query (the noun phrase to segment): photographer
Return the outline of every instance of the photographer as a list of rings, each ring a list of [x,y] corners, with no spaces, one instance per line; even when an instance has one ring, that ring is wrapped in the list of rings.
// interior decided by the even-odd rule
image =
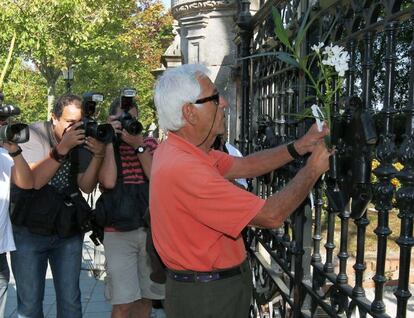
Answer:
[[[11,263],[17,290],[17,311],[19,316],[35,318],[43,316],[43,304],[46,270],[49,262],[52,271],[56,295],[58,317],[76,318],[82,316],[79,282],[82,254],[83,234],[77,221],[79,215],[74,213],[88,213],[88,207],[79,190],[90,193],[97,184],[98,173],[104,158],[105,145],[90,137],[85,138],[85,132],[82,128],[82,116],[81,99],[75,95],[64,95],[58,99],[53,109],[51,121],[39,122],[30,125],[30,140],[22,145],[23,153],[33,173],[35,190],[31,192],[17,191],[15,206],[12,216],[13,229],[17,250],[11,254]]]
[[[31,171],[29,167],[21,154],[22,153],[21,149],[17,144],[6,141],[0,141],[0,190],[0,231],[1,235],[0,240],[0,317],[4,317],[7,294],[8,285],[10,274],[6,257],[6,253],[15,250],[15,245],[12,233],[12,228],[9,216],[10,182],[24,189],[29,189],[33,187],[33,179]],[[2,126],[7,123],[0,118],[0,126]]]
[[[164,299],[164,285],[153,283],[150,279],[151,270],[149,257],[146,250],[147,230],[144,226],[143,216],[148,207],[149,193],[148,186],[152,159],[152,155],[157,145],[156,139],[150,138],[144,138],[141,133],[142,128],[135,130],[130,128],[137,125],[138,110],[132,95],[115,98],[110,108],[108,120],[112,125],[117,135],[114,145],[107,145],[105,159],[99,175],[99,180],[104,192],[97,204],[97,210],[106,209],[106,215],[113,214],[106,222],[106,226],[104,230],[104,245],[107,269],[106,288],[105,295],[113,306],[112,313],[112,318],[133,317],[150,317],[152,306],[152,300]],[[123,120],[128,117],[128,121]]]

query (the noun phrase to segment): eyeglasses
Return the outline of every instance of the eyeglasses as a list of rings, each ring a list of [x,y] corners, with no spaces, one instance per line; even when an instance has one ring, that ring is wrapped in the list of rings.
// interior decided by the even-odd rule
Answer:
[[[195,101],[195,104],[202,104],[211,101],[213,101],[216,106],[220,105],[219,104],[219,101],[220,97],[219,93],[216,93],[216,94],[203,98],[199,99]]]

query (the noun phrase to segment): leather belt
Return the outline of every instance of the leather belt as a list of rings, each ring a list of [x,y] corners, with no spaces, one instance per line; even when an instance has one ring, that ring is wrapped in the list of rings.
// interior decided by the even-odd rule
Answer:
[[[179,282],[209,282],[229,278],[241,274],[241,270],[240,266],[228,269],[209,272],[201,272],[185,271],[183,272],[167,269],[168,276],[172,279]]]

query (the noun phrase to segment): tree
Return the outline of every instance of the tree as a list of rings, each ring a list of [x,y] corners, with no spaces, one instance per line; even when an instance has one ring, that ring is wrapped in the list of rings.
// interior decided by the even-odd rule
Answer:
[[[59,80],[62,68],[68,65],[76,65],[74,91],[78,93],[98,89],[111,98],[116,95],[122,86],[136,86],[145,99],[144,104],[149,105],[148,90],[152,85],[152,77],[148,74],[154,63],[147,60],[158,61],[162,50],[161,38],[168,37],[168,31],[171,27],[171,17],[165,13],[160,2],[147,0],[137,5],[136,0],[28,0],[24,1],[0,0],[0,20],[5,31],[0,36],[0,44],[10,41],[11,35],[16,31],[17,41],[15,56],[20,57],[14,60],[16,67],[12,72],[22,72],[27,60],[44,80],[32,78],[34,85],[41,85],[45,82],[48,99],[48,109],[50,110],[57,92],[62,90],[63,86]],[[144,36],[138,41],[149,42],[139,46],[135,45],[132,41],[137,33],[133,28],[140,29],[139,36]],[[146,61],[135,62],[138,56],[147,56]],[[14,95],[18,103],[24,93]],[[0,51],[2,57],[6,54]],[[16,89],[11,90],[16,93]]]

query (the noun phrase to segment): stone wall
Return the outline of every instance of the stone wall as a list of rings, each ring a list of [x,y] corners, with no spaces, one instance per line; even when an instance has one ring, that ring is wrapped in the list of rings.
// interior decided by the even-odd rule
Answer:
[[[236,48],[234,43],[235,33],[235,25],[234,20],[237,9],[236,0],[216,0],[202,1],[172,0],[171,4],[173,17],[177,20],[177,31],[180,37],[180,46],[183,63],[200,63],[206,65],[211,72],[211,77],[221,94],[229,101],[230,105],[227,115],[227,118],[229,131],[235,131],[236,119],[235,117],[236,85],[233,75],[233,65],[235,64]],[[234,136],[228,136],[231,142]]]

